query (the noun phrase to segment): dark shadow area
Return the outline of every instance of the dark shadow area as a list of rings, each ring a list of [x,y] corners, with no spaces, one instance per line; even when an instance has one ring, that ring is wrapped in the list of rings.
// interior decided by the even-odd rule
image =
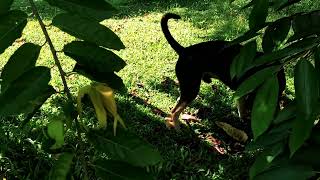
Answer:
[[[166,128],[164,121],[163,115],[154,113],[153,114],[148,114],[142,109],[146,108],[148,112],[158,108],[151,105],[145,105],[144,100],[138,97],[128,96],[118,102],[119,111],[122,112],[123,119],[125,119],[128,126],[131,130],[152,144],[160,151],[164,158],[163,168],[157,173],[160,179],[170,179],[175,177],[179,178],[184,177],[189,180],[192,177],[198,179],[211,179],[208,177],[219,170],[219,166],[223,166],[224,169],[220,177],[231,179],[247,179],[248,164],[252,164],[252,156],[245,154],[244,155],[241,160],[236,162],[233,155],[221,155],[214,151],[210,145],[201,138],[199,138],[199,133],[194,131],[197,128],[202,128],[207,129],[199,131],[214,132],[210,127],[206,127],[193,125],[190,127],[184,126],[181,131],[170,130]],[[219,133],[212,133],[228,145],[229,138]],[[243,163],[243,169],[239,168],[237,163]],[[241,170],[243,172],[234,172],[233,169]],[[208,171],[199,171],[202,169],[206,169]]]
[[[161,83],[154,81],[148,82],[149,85],[150,83],[150,87],[151,87],[155,90],[165,93],[175,98],[176,100],[179,96],[179,86],[178,82],[168,77],[162,77]]]

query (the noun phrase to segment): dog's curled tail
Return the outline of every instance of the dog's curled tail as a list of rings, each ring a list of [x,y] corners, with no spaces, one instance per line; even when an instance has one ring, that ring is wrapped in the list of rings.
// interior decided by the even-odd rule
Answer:
[[[181,19],[181,17],[179,15],[171,13],[167,13],[162,17],[161,22],[161,27],[165,37],[166,38],[168,42],[175,51],[179,54],[183,53],[184,47],[179,44],[172,36],[169,30],[168,25],[168,20],[171,19]]]

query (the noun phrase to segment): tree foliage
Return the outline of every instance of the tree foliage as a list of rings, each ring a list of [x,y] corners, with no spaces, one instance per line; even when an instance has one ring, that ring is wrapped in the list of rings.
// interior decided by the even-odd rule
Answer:
[[[318,119],[320,114],[319,103],[319,73],[320,23],[320,11],[301,12],[284,17],[271,21],[265,22],[268,15],[268,9],[272,10],[279,11],[300,1],[274,0],[253,0],[243,8],[252,8],[249,18],[249,24],[250,30],[233,42],[243,42],[245,45],[239,56],[243,54],[250,55],[257,47],[247,48],[251,46],[253,40],[246,43],[246,41],[257,37],[252,34],[260,32],[264,33],[261,44],[265,55],[252,60],[248,57],[246,66],[250,68],[264,64],[270,65],[277,64],[273,69],[269,68],[263,69],[250,77],[240,85],[235,94],[236,97],[240,97],[252,91],[253,89],[258,88],[251,116],[251,123],[254,136],[254,141],[247,146],[247,151],[260,151],[260,152],[250,170],[250,179],[307,179],[316,175],[319,170],[320,160],[318,155],[314,153],[319,147],[319,143],[313,140],[319,130],[319,125],[316,120]],[[294,76],[295,97],[293,101],[286,106],[279,112],[274,112],[277,107],[278,89],[274,80],[276,78],[275,73],[289,63],[295,63]],[[235,77],[244,73],[234,68],[230,73]],[[234,64],[241,64],[241,58],[236,57]]]

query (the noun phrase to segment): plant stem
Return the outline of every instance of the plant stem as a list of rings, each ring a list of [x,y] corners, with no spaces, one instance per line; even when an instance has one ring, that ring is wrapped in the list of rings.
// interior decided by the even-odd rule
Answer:
[[[33,0],[29,0],[29,2],[32,8],[33,13],[36,17],[38,21],[46,39],[46,40],[48,43],[54,59],[55,63],[58,68],[62,81],[64,88],[65,93],[66,93],[69,100],[70,101],[72,101],[72,96],[69,89],[65,78],[65,74],[63,70],[57,55],[57,52],[54,47],[50,37],[42,20],[35,5]]]

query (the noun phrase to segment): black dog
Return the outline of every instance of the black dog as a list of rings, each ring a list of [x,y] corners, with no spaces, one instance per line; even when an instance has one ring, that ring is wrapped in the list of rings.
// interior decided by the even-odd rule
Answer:
[[[237,88],[246,78],[265,67],[259,67],[249,70],[241,79],[231,79],[230,74],[230,67],[233,60],[238,53],[239,53],[242,46],[238,44],[230,46],[228,41],[220,41],[222,40],[204,42],[187,47],[182,46],[174,39],[169,31],[167,23],[169,19],[180,19],[180,16],[172,13],[166,13],[161,20],[161,27],[165,37],[172,48],[176,51],[179,56],[175,69],[177,78],[178,78],[180,89],[180,96],[176,105],[171,112],[171,117],[166,118],[166,125],[172,127],[179,128],[179,121],[178,119],[180,114],[190,102],[194,100],[199,92],[201,80],[203,80],[208,83],[211,82],[210,78],[215,78],[221,81],[231,89],[236,90]],[[241,99],[238,103],[238,109],[240,118],[244,118],[246,113],[251,110],[254,97],[254,93],[251,94]],[[283,68],[277,75],[279,83],[279,97],[285,88],[285,76]],[[264,53],[257,53],[258,57]]]

